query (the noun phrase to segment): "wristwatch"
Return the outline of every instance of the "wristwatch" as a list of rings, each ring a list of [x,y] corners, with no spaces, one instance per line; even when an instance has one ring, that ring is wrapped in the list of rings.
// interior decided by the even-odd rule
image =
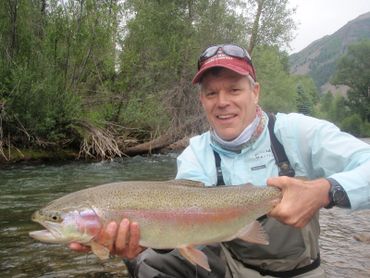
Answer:
[[[342,208],[351,208],[350,202],[347,194],[343,188],[336,180],[331,178],[327,178],[328,182],[330,183],[329,198],[330,202],[329,203],[325,208],[329,209],[335,206]]]

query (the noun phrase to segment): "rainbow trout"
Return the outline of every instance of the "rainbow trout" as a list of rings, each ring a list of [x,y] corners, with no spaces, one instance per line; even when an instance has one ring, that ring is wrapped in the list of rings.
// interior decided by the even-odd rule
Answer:
[[[281,199],[281,192],[277,188],[248,185],[213,187],[204,187],[202,183],[185,180],[173,180],[171,181],[134,181],[110,183],[74,192],[53,201],[32,215],[32,220],[41,224],[46,230],[30,232],[30,236],[43,242],[52,243],[65,243],[76,242],[91,246],[92,252],[102,259],[109,258],[109,250],[97,242],[100,230],[105,228],[109,222],[114,221],[118,223],[125,218],[138,223],[140,228],[140,246],[160,249],[167,249],[178,248],[181,254],[192,263],[200,266],[210,271],[208,260],[204,253],[195,246],[227,241],[237,238],[253,243],[262,244],[268,244],[267,236],[256,219],[269,211]]]

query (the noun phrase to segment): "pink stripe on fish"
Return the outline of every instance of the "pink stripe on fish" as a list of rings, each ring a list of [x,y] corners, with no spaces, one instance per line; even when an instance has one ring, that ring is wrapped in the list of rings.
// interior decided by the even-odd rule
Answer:
[[[151,211],[147,210],[134,211],[136,210],[125,211],[123,214],[123,218],[127,218],[133,221],[140,219],[150,219],[148,220],[163,222],[161,221],[169,222],[180,223],[179,222],[184,224],[189,223],[193,224],[210,222],[214,223],[219,222],[224,222],[231,219],[237,218],[248,210],[247,208],[210,209],[206,210],[198,208],[188,208],[188,209],[169,211]]]

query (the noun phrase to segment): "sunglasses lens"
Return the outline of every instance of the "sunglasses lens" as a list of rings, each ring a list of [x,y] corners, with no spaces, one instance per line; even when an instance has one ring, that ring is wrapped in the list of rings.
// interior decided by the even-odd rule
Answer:
[[[231,56],[243,58],[247,58],[247,59],[251,60],[250,56],[246,50],[236,45],[224,45],[223,48],[224,52],[229,55]]]
[[[214,46],[212,46],[207,48],[202,54],[201,57],[201,59],[207,59],[215,55],[220,46],[218,45]]]
[[[198,60],[198,71],[200,68],[202,63],[209,58],[213,56],[217,53],[217,51],[220,47],[220,45],[214,45],[216,46],[211,46],[204,50],[204,51],[200,56]]]

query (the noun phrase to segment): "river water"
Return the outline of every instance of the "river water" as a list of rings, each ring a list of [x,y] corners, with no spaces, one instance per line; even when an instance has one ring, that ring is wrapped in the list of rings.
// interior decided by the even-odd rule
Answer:
[[[38,224],[31,222],[30,217],[32,212],[43,206],[48,202],[71,192],[91,186],[115,181],[130,180],[164,180],[173,178],[176,171],[175,159],[176,155],[157,155],[149,157],[136,157],[108,162],[90,163],[72,162],[63,164],[16,165],[0,168],[0,271],[1,277],[127,277],[124,264],[119,259],[114,259],[103,262],[99,261],[95,256],[76,253],[61,245],[43,244],[32,239],[28,236],[28,232],[41,229]],[[322,210],[321,216],[322,232],[320,241],[323,265],[328,277],[370,277],[370,244],[356,241],[353,237],[357,233],[370,232],[370,214],[368,210],[352,212],[338,209]]]

